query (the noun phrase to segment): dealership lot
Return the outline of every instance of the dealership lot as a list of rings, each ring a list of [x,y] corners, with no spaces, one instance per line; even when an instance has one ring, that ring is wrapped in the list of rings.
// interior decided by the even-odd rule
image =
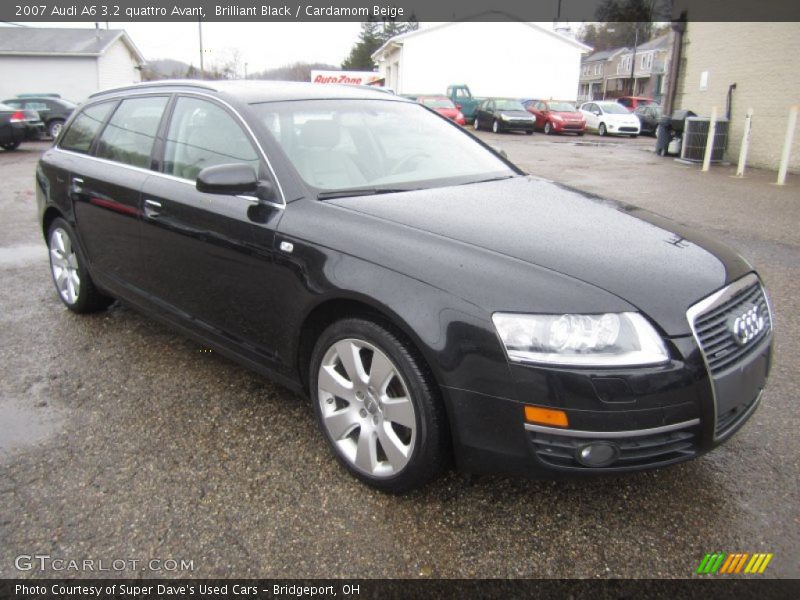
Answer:
[[[774,552],[767,576],[799,577],[800,521],[796,508],[800,478],[797,400],[800,390],[795,358],[800,352],[800,254],[798,177],[782,188],[772,185],[774,173],[751,171],[743,181],[731,177],[733,168],[717,167],[709,174],[652,153],[653,138],[623,139],[479,133],[528,172],[654,210],[712,234],[742,251],[763,275],[776,309],[776,360],[762,406],[742,431],[712,454],[668,470],[597,480],[549,482],[452,475],[420,491],[399,498],[362,487],[335,463],[318,432],[307,402],[122,306],[85,318],[68,313],[57,300],[49,278],[46,252],[36,223],[33,178],[36,158],[47,144],[26,144],[16,153],[0,153],[0,263],[5,283],[0,293],[3,342],[0,352],[0,558],[0,577],[41,575],[36,571],[16,571],[15,556],[40,554],[75,560],[157,560],[162,569],[144,575],[349,577],[520,577],[690,577],[706,552]],[[170,571],[167,560],[191,561],[193,569]]]

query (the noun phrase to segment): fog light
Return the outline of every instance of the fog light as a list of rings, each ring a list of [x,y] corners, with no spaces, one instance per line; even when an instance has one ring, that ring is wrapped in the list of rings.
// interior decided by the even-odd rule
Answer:
[[[615,444],[608,442],[595,442],[578,447],[576,454],[576,460],[581,464],[588,467],[603,467],[608,466],[615,462],[619,455],[619,449]]]

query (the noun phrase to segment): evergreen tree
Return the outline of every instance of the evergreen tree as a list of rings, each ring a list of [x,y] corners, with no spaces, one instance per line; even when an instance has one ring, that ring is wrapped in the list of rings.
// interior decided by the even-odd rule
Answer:
[[[419,29],[419,23],[412,19],[407,22],[400,22],[389,20],[380,22],[372,21],[362,22],[359,39],[354,45],[349,55],[342,64],[342,70],[351,70],[372,71],[375,67],[371,55],[387,41],[393,37],[409,31],[413,31]]]

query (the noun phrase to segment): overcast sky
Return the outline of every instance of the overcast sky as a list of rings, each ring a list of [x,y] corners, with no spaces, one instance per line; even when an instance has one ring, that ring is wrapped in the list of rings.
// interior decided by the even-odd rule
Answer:
[[[360,24],[356,22],[295,22],[285,23],[265,22],[241,23],[204,22],[202,26],[206,65],[224,61],[233,49],[238,49],[250,73],[295,62],[323,62],[338,66],[347,56],[360,31]],[[110,22],[109,27],[113,29],[125,29],[147,60],[171,58],[198,65],[199,59],[198,23],[184,23]],[[36,23],[37,27],[94,27],[94,23]]]
[[[264,22],[243,23],[229,22],[204,22],[202,26],[205,66],[224,63],[236,48],[240,53],[242,63],[247,62],[248,74],[297,62],[320,62],[338,66],[346,58],[360,31],[360,22],[290,22],[286,23]],[[170,58],[198,66],[199,58],[198,24],[194,22],[178,23],[112,22],[108,26],[113,29],[125,29],[147,60]],[[36,23],[36,27],[85,27],[94,28],[94,23]],[[422,23],[421,27],[430,26],[434,23]],[[542,23],[548,27],[552,23]]]

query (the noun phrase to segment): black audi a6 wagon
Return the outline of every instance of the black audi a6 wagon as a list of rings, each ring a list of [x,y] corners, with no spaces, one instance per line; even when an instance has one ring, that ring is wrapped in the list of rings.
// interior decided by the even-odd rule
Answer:
[[[398,492],[424,484],[445,469],[452,457],[463,470],[537,475],[615,473],[669,465],[698,456],[733,435],[756,409],[769,371],[773,322],[764,286],[750,265],[729,248],[658,215],[527,175],[470,134],[425,107],[398,97],[359,88],[260,82],[159,82],[100,92],[78,109],[39,163],[36,176],[39,213],[58,297],[72,311],[86,314],[120,299],[311,399],[321,429],[337,459],[359,479],[377,488]]]

